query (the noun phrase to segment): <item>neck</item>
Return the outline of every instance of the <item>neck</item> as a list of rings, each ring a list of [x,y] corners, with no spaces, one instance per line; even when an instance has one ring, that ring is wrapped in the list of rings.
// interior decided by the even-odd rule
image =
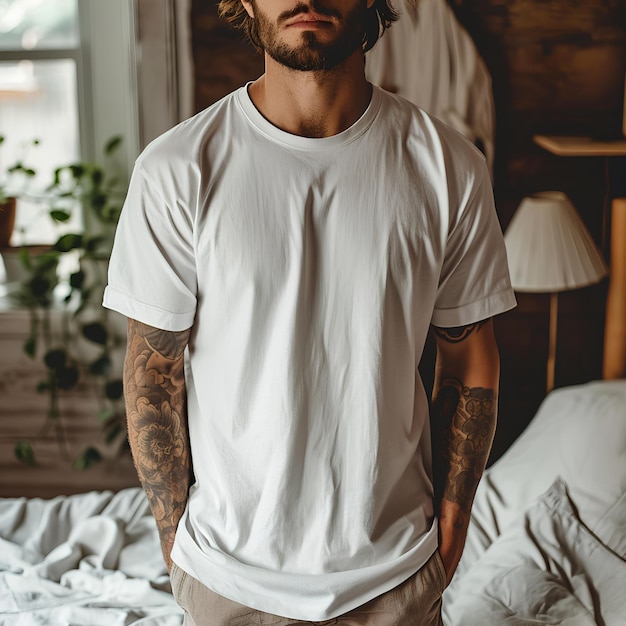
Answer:
[[[332,136],[345,130],[358,120],[368,106],[371,96],[371,87],[364,77],[364,58],[361,50],[357,50],[354,54],[341,64],[329,71],[307,72],[292,70],[276,62],[266,54],[265,63],[265,73],[250,86],[249,93],[253,102],[262,115],[278,128],[295,135],[318,138]]]

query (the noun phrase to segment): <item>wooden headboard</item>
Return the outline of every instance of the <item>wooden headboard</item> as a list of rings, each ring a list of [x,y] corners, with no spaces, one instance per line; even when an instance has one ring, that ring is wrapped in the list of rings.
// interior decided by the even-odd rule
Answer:
[[[615,198],[612,203],[611,216],[611,245],[610,278],[607,302],[604,345],[603,378],[608,379],[626,378],[626,198]]]

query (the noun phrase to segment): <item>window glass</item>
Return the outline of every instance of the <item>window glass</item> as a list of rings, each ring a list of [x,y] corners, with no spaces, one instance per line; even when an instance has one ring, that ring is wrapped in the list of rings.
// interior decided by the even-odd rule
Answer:
[[[6,138],[0,149],[0,177],[9,195],[13,193],[19,197],[12,245],[20,245],[24,243],[47,243],[55,239],[60,231],[51,227],[51,221],[48,215],[49,207],[45,200],[45,188],[52,182],[54,168],[79,160],[79,141],[76,76],[76,63],[70,59],[55,60],[25,60],[18,62],[0,62],[0,134]],[[17,161],[36,171],[36,177],[31,179],[19,174],[7,175],[7,169]],[[63,229],[76,228],[77,222],[63,224]]]
[[[50,208],[44,197],[45,188],[51,183],[54,169],[79,159],[79,124],[76,55],[73,51],[79,48],[78,9],[77,0],[0,0],[0,135],[5,139],[0,148],[0,183],[5,194],[18,196],[16,223],[11,243],[15,245],[53,242],[61,230],[77,227],[75,221],[63,225],[60,229],[53,226],[48,214]],[[35,177],[7,173],[7,169],[18,162],[37,173]]]
[[[0,49],[22,50],[65,48],[76,48],[79,44],[79,38],[77,0],[0,0]]]

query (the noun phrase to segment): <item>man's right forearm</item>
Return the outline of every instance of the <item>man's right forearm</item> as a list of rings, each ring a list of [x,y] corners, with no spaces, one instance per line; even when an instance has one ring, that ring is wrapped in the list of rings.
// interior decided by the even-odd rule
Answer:
[[[129,319],[128,328],[128,342],[124,370],[125,396],[129,442],[138,476],[145,491],[159,531],[164,557],[169,571],[171,567],[171,554],[177,526],[186,506],[192,473],[187,420],[186,395],[184,372],[184,350],[188,342],[190,331],[174,332],[163,331]]]

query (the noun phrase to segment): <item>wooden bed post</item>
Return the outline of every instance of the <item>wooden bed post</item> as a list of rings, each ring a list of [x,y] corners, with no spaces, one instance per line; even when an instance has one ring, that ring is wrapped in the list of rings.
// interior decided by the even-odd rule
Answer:
[[[610,279],[607,300],[604,348],[603,379],[617,379],[626,377],[626,198],[616,198],[612,201],[611,248]]]

